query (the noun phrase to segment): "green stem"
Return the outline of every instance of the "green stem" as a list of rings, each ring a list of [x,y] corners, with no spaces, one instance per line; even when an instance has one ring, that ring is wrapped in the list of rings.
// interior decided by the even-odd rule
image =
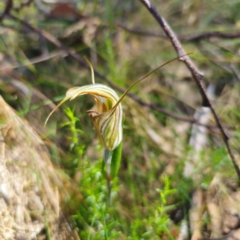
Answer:
[[[106,170],[107,178],[111,178],[111,169],[112,153],[114,153],[110,150],[106,149],[104,151],[104,159]]]
[[[104,152],[104,161],[105,165],[106,175],[108,190],[108,201],[110,207],[111,205],[111,189],[112,185],[111,180],[111,168],[112,156],[113,152],[111,150],[105,149]]]

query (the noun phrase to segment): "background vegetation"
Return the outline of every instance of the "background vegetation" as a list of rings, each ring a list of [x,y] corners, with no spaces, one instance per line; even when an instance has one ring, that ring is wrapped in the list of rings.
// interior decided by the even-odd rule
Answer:
[[[66,211],[71,217],[73,226],[77,228],[80,239],[176,239],[180,232],[182,219],[188,220],[192,194],[196,188],[207,192],[215,176],[221,176],[222,182],[237,191],[237,177],[222,140],[219,131],[216,127],[208,128],[207,141],[200,153],[190,143],[192,124],[187,121],[182,121],[148,107],[144,107],[128,96],[123,100],[124,118],[124,134],[122,160],[120,171],[113,183],[112,206],[107,206],[107,188],[106,181],[102,173],[102,148],[86,112],[93,104],[92,98],[85,96],[66,104],[54,114],[44,130],[43,125],[48,114],[57,102],[62,99],[70,87],[91,84],[91,74],[89,70],[48,40],[11,17],[5,16],[1,23],[0,32],[0,93],[9,104],[39,132],[49,148],[55,166],[70,177],[73,185],[78,187],[78,194],[69,188],[72,197],[66,199]],[[49,33],[81,57],[87,56],[93,64],[95,70],[121,88],[125,89],[135,81],[160,65],[176,56],[174,49],[163,33],[158,24],[139,1],[74,1],[68,11],[46,1],[15,2],[11,14],[26,22]],[[204,73],[204,85],[213,84],[216,88],[213,104],[231,139],[231,145],[238,160],[239,149],[239,93],[240,89],[239,54],[240,39],[238,35],[240,26],[239,1],[173,0],[156,0],[152,2],[171,26],[181,41],[186,52],[194,52],[191,57],[200,70]],[[186,67],[179,61],[175,61],[156,72],[131,90],[145,103],[152,103],[174,114],[191,119],[197,109],[201,108],[201,96]],[[201,217],[203,236],[210,236],[211,229],[209,213]],[[195,155],[199,155],[190,176],[186,177],[183,172],[187,162]],[[96,82],[109,85],[105,80],[97,75]],[[210,116],[208,124],[215,125],[214,118]],[[0,7],[2,13],[6,3],[2,0]],[[196,36],[204,33],[211,33],[198,38]],[[84,198],[77,198],[80,193]]]

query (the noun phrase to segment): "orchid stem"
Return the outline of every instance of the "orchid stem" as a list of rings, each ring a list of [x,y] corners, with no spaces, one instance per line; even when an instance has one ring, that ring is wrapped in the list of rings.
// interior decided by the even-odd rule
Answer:
[[[111,177],[111,167],[112,157],[113,151],[106,149],[104,151],[104,161],[105,165],[106,175],[108,190],[108,201],[110,207],[111,205],[111,190],[112,186]]]

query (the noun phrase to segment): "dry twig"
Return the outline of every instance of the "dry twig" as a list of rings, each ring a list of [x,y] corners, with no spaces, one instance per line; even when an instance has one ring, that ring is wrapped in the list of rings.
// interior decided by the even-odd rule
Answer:
[[[26,2],[20,3],[21,4],[17,7],[11,8],[15,11],[19,11],[23,8],[29,6],[32,2],[33,4],[34,0],[27,0]]]
[[[184,35],[177,37],[183,42],[198,42],[204,40],[208,40],[213,38],[232,39],[238,38],[240,37],[240,33],[238,32],[234,33],[230,32],[222,32],[215,31],[211,32],[208,32],[190,35],[191,36],[184,36]],[[142,28],[130,28],[120,23],[117,23],[116,26],[130,33],[148,37],[156,37],[160,38],[167,39],[167,36],[165,34],[141,29]]]
[[[8,13],[10,13],[12,6],[12,0],[7,0],[4,10],[0,16],[0,23]]]

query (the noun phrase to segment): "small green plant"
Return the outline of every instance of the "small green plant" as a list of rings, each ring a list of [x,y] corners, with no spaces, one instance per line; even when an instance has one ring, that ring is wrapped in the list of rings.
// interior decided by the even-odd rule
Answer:
[[[101,172],[102,159],[95,161],[91,161],[86,158],[80,169],[82,174],[79,186],[81,193],[86,197],[76,210],[76,214],[72,216],[73,221],[77,227],[81,229],[79,233],[81,239],[93,240],[98,239],[118,239],[121,234],[119,227],[120,223],[118,218],[116,214],[116,209],[108,206],[108,189],[106,183],[105,177],[102,171]],[[118,190],[117,178],[116,177],[112,184],[111,198],[114,204],[115,203]]]
[[[81,160],[85,151],[85,146],[84,142],[81,141],[81,136],[84,132],[76,125],[79,123],[79,119],[75,115],[75,109],[72,110],[72,109],[68,107],[64,109],[64,113],[65,113],[68,119],[68,120],[61,124],[61,127],[67,127],[70,132],[68,138],[70,142],[69,149],[69,153],[71,153],[72,157],[71,161],[66,164],[70,167],[71,175],[74,175]]]
[[[170,181],[169,177],[165,176],[167,177],[162,177],[163,185],[164,185],[163,189],[161,189],[157,188],[156,191],[159,192],[159,204],[156,210],[155,211],[155,215],[149,217],[148,221],[149,227],[150,225],[150,230],[149,230],[143,234],[143,236],[148,237],[149,237],[155,234],[159,236],[167,235],[168,239],[169,239],[173,240],[174,238],[169,230],[169,226],[171,221],[169,216],[166,212],[176,207],[173,205],[167,205],[167,202],[170,196],[176,193],[176,189],[172,189],[170,185]]]
[[[73,110],[69,108],[65,108],[64,111],[69,120],[65,122],[60,126],[65,127],[66,125],[69,129],[71,133],[71,135],[69,138],[71,139],[70,150],[76,149],[77,150],[77,154],[80,158],[83,154],[83,150],[84,152],[85,145],[79,142],[80,136],[83,132],[83,131],[78,128],[77,129],[76,123],[79,122],[79,118],[76,117],[74,113],[75,112],[74,108]]]

